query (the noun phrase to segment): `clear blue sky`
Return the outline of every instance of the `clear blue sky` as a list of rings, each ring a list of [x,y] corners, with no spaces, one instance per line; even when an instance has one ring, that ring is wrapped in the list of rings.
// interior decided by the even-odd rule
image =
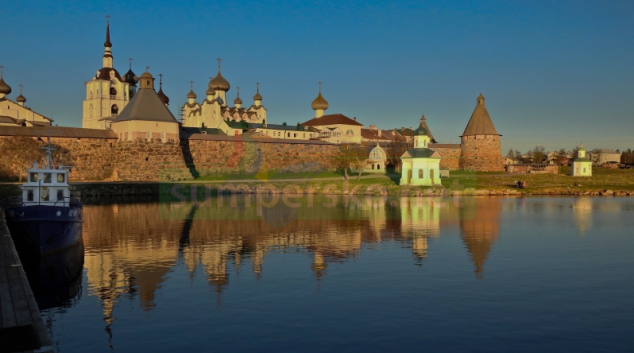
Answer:
[[[235,98],[235,87],[240,85],[243,102],[250,105],[259,80],[270,122],[296,124],[314,116],[310,104],[317,94],[317,81],[323,81],[323,94],[331,106],[326,113],[340,113],[383,128],[415,126],[424,111],[433,134],[442,142],[458,142],[476,103],[476,98],[481,91],[497,129],[503,136],[503,154],[511,147],[525,151],[539,144],[549,149],[574,148],[582,140],[587,148],[634,148],[634,0],[586,1],[419,1],[394,3],[370,1],[141,1],[22,1],[4,2],[0,14],[0,64],[5,66],[5,81],[13,87],[12,100],[19,94],[18,84],[24,84],[27,105],[66,126],[80,126],[84,85],[101,66],[106,14],[111,16],[111,34],[115,67],[123,74],[128,69],[127,57],[134,57],[133,70],[139,75],[147,64],[154,75],[164,74],[164,90],[171,100],[170,110],[176,115],[187,94],[191,79],[198,97],[203,96],[210,76],[216,75],[216,57],[223,58],[223,75],[231,84],[229,102]]]

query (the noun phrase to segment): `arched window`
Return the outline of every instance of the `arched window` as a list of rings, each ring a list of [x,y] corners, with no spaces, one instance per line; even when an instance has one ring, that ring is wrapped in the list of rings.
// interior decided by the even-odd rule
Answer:
[[[116,104],[113,104],[111,107],[111,115],[117,115],[118,113],[118,108]]]
[[[57,199],[58,201],[62,201],[64,198],[63,190],[58,190],[57,193]]]
[[[354,134],[354,132],[350,129],[349,128],[346,132],[346,136],[353,136]]]
[[[113,87],[111,87],[110,90],[110,95],[112,96],[116,96],[117,92],[117,90]]]
[[[424,175],[423,169],[419,169],[419,171],[418,175],[419,179],[421,179],[425,176]]]
[[[27,201],[33,201],[34,197],[33,191],[32,190],[28,190],[27,193]]]
[[[379,164],[377,164],[377,170],[380,170],[381,169],[381,165]]]

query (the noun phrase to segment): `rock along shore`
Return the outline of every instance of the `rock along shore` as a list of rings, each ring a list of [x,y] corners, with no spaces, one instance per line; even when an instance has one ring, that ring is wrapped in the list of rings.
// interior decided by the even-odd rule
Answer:
[[[199,183],[194,184],[182,183],[142,183],[101,182],[97,183],[75,183],[72,187],[73,194],[77,196],[97,196],[174,195],[174,193],[188,195],[193,192],[197,194],[209,194],[213,195],[233,193],[242,194],[312,194],[343,195],[412,196],[433,196],[437,197],[448,196],[511,196],[515,197],[548,195],[557,196],[634,196],[634,191],[626,190],[563,190],[527,191],[519,189],[490,190],[486,189],[466,188],[459,190],[454,190],[441,187],[424,188],[413,186],[393,186],[387,187],[379,183],[368,185],[349,185],[343,182],[323,182],[318,185],[302,183],[281,182],[263,183],[211,183],[207,184]]]

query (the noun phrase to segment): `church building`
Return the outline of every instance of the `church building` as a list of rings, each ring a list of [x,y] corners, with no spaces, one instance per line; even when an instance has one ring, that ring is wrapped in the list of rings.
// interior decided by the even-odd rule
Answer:
[[[343,114],[338,114],[324,115],[329,106],[328,102],[324,99],[321,93],[321,82],[319,82],[319,92],[317,98],[312,102],[311,106],[315,113],[315,118],[308,120],[300,125],[306,128],[313,128],[319,131],[321,140],[335,144],[349,143],[360,144],[362,141],[362,131],[363,125],[355,120],[357,118],[351,119]]]
[[[221,59],[218,59],[218,71],[216,76],[209,81],[208,88],[205,92],[205,98],[201,102],[197,102],[197,96],[193,90],[193,81],[190,91],[187,96],[187,101],[181,109],[183,126],[189,127],[222,129],[226,133],[223,128],[227,125],[222,122],[228,119],[239,122],[254,123],[261,123],[266,122],[266,110],[262,104],[262,97],[259,91],[259,81],[257,84],[256,93],[253,97],[254,102],[250,107],[246,108],[242,106],[243,102],[240,96],[240,86],[236,90],[236,97],[233,101],[234,107],[227,106],[227,93],[231,87],[228,81],[222,76],[220,66]]]
[[[3,67],[0,65],[0,126],[15,126],[38,127],[51,125],[51,119],[35,112],[25,105],[27,99],[23,96],[22,89],[23,85],[20,85],[20,95],[18,95],[14,101],[7,97],[12,91],[11,87],[4,81],[3,74]]]
[[[430,142],[430,138],[428,130],[423,126],[424,122],[424,118],[420,121],[420,125],[414,132],[414,147],[406,152],[401,157],[402,165],[400,185],[419,185],[428,186],[440,184],[440,173],[439,168],[441,157],[439,153],[429,148]]]

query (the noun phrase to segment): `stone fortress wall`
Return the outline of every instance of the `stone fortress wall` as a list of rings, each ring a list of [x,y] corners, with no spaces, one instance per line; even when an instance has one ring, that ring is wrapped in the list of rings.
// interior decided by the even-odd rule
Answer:
[[[72,167],[70,175],[70,181],[97,180],[120,180],[124,181],[165,180],[188,180],[200,175],[240,173],[254,174],[262,171],[283,172],[314,172],[322,170],[332,169],[331,157],[337,150],[337,146],[327,144],[301,143],[267,143],[241,140],[237,138],[230,140],[182,140],[180,143],[138,140],[133,142],[119,142],[115,139],[95,138],[72,138],[52,137],[51,142],[55,149],[54,159]],[[27,166],[16,156],[22,156],[22,160],[31,160],[37,157],[42,143],[40,142],[31,147],[32,151],[24,151],[24,141],[19,139],[31,139],[35,141],[36,137],[12,136],[0,136],[0,174],[3,179],[15,179]]]

